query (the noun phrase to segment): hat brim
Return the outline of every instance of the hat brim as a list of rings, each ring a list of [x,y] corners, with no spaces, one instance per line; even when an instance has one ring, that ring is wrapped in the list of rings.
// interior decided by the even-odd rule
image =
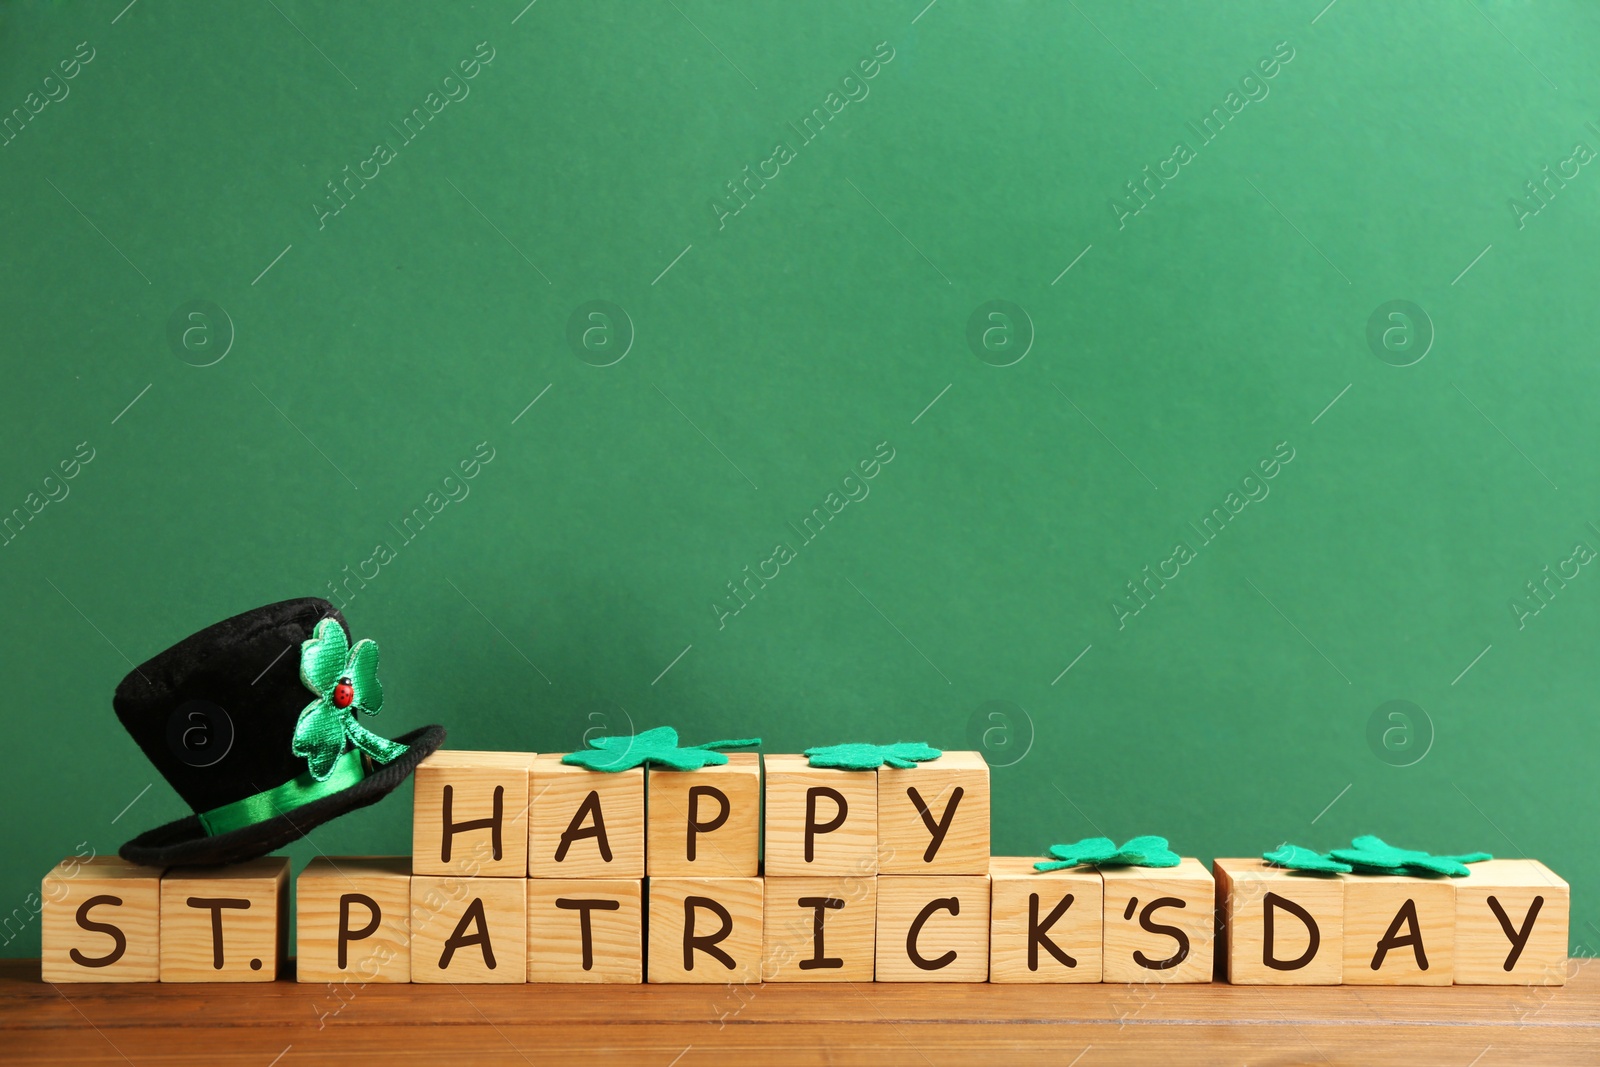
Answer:
[[[145,832],[123,845],[118,854],[128,862],[151,866],[194,866],[236,863],[266,855],[305,836],[310,830],[338,816],[379,801],[404,781],[421,761],[440,747],[447,736],[442,726],[429,725],[394,739],[408,750],[393,762],[377,768],[359,783],[268,820],[219,835],[209,837],[195,814]]]

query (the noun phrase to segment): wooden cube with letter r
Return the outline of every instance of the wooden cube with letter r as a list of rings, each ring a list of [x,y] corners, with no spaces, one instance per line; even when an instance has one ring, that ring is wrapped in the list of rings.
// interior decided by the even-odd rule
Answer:
[[[650,878],[648,885],[648,982],[655,983],[751,984],[760,982],[763,944],[764,881],[760,878]]]
[[[993,857],[990,862],[991,894],[990,955],[989,981],[996,983],[1099,983],[1102,979],[1103,898],[1104,888],[1101,873],[1090,866],[1045,872],[1035,871],[1031,857]]]
[[[156,982],[160,976],[160,868],[137,866],[114,856],[69,857],[44,877],[41,888],[42,973],[44,981],[58,984],[84,982]]]
[[[1568,884],[1538,860],[1502,859],[1471,864],[1469,876],[1453,880],[1456,894],[1455,984],[1564,985],[1567,978],[1570,892]]]
[[[1338,876],[1345,886],[1343,984],[1382,985],[1448,985],[1453,983],[1456,912],[1456,879],[1442,876],[1432,877],[1388,875],[1343,874]]]
[[[989,875],[879,875],[875,973],[877,981],[910,982],[984,982],[988,978],[991,888]]]
[[[526,879],[488,877],[413,876],[411,883],[411,982],[421,983],[513,984],[526,982],[527,908]]]
[[[1219,858],[1213,861],[1221,942],[1227,980],[1234,984],[1285,985],[1341,985],[1344,967],[1344,913],[1345,883],[1335,875],[1276,867],[1259,858]]]
[[[539,983],[639,983],[643,981],[643,910],[642,880],[635,879],[574,879],[530,878],[527,882],[528,920],[527,981]]]
[[[766,785],[765,810],[764,871],[767,876],[820,875],[867,876],[878,872],[877,772],[811,767],[805,755],[779,754],[764,757]]]
[[[879,872],[885,874],[987,874],[990,860],[990,768],[978,752],[945,752],[940,758],[903,769],[884,766],[877,771],[878,796]]]
[[[285,857],[263,857],[224,867],[170,868],[161,879],[161,982],[271,982],[277,977],[278,967],[287,958],[289,860]]]
[[[543,878],[642,878],[645,873],[645,773],[642,767],[610,773],[562,763],[560,754],[545,754],[534,760],[531,781],[532,797],[529,827],[529,876]]]
[[[651,769],[648,774],[647,871],[652,876],[702,877],[754,877],[760,872],[761,764],[757,753],[731,753],[726,765],[710,765],[694,771]]]
[[[533,753],[438,750],[421,762],[414,771],[413,872],[417,875],[489,876],[522,878],[528,875],[528,816],[530,771],[535,757]]]
[[[1209,983],[1213,977],[1213,949],[1215,934],[1215,885],[1212,873],[1193,857],[1184,857],[1177,868],[1102,867],[1104,889],[1103,975],[1106,982],[1145,983]]]
[[[297,978],[298,982],[381,983],[410,983],[411,857],[344,856],[312,858],[296,880],[297,918]]]

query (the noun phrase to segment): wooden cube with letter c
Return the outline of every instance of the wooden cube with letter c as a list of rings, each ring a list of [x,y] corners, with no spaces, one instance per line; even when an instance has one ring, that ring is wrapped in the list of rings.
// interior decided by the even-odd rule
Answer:
[[[695,878],[651,878],[648,883],[648,982],[658,983],[754,984],[761,980],[763,937],[764,881],[760,878],[701,879]]]
[[[884,766],[877,771],[878,796],[879,874],[987,874],[990,860],[990,769],[978,752],[945,752],[940,758],[905,769]]]
[[[160,868],[133,865],[112,855],[68,858],[45,875],[41,888],[42,973],[44,981],[57,984],[85,982],[157,982],[160,976]]]
[[[1561,985],[1566,982],[1570,892],[1568,884],[1538,860],[1502,859],[1470,864],[1468,877],[1454,880],[1457,901],[1454,962],[1456,984]]]
[[[786,876],[765,878],[763,980],[771,982],[873,982],[878,878],[867,876]]]
[[[298,982],[381,983],[406,983],[410,981],[411,857],[317,857],[310,861],[295,881],[297,917],[297,978]]]
[[[1345,883],[1335,875],[1286,869],[1257,858],[1218,858],[1213,861],[1220,935],[1227,982],[1235,984],[1284,985],[1341,985],[1344,967],[1344,915]]]
[[[989,975],[990,877],[983,875],[886,875],[878,877],[875,980],[897,982],[985,982]]]
[[[1104,887],[1103,980],[1109,983],[1199,983],[1213,980],[1213,949],[1215,934],[1215,884],[1211,872],[1195,858],[1184,857],[1179,866],[1170,868],[1106,867],[1101,869]]]
[[[528,829],[529,779],[534,753],[439,750],[417,765],[414,776],[413,873],[419,875],[489,876],[523,878],[528,874]]]
[[[1085,867],[1043,872],[1035,871],[1032,857],[995,857],[990,860],[991,896],[990,954],[989,981],[996,983],[1098,983],[1102,981],[1103,879],[1098,869]]]
[[[421,983],[513,984],[526,982],[527,908],[526,879],[487,877],[413,876],[411,883],[411,982]]]
[[[754,877],[760,872],[761,764],[757,753],[730,753],[728,763],[685,772],[652,768],[648,774],[647,870],[650,876],[715,877]]]
[[[568,879],[530,878],[527,882],[527,981],[538,983],[612,983],[635,984],[643,982],[643,910],[642,881],[637,879]]]
[[[273,856],[220,867],[170,868],[161,879],[161,982],[270,982],[276,979],[279,966],[287,956],[289,859]]]
[[[805,755],[765,755],[764,873],[769,876],[818,875],[867,876],[878,872],[877,772],[811,767]]]
[[[645,873],[645,771],[639,767],[613,773],[562,763],[558,753],[539,756],[533,763],[528,846],[529,852],[528,875],[540,878],[642,878]]]
[[[1390,875],[1343,874],[1338,876],[1345,886],[1343,984],[1384,985],[1448,985],[1453,983],[1456,910],[1456,879],[1443,876],[1429,877]]]

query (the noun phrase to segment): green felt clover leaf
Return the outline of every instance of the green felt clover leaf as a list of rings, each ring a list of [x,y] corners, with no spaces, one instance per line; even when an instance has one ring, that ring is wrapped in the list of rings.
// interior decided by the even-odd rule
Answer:
[[[884,765],[899,769],[912,769],[920,762],[936,760],[942,756],[942,751],[920,742],[901,742],[889,745],[853,743],[808,748],[804,753],[808,758],[810,766],[854,770],[872,770]]]
[[[375,640],[364,639],[351,648],[340,623],[328,617],[318,622],[311,637],[302,643],[300,670],[302,683],[318,697],[301,711],[292,738],[292,752],[306,759],[310,775],[317,781],[326,780],[339,758],[351,744],[379,763],[389,763],[404,753],[408,746],[374,735],[358,722],[355,712],[376,715],[381,709],[384,695],[377,676],[379,649]]]
[[[1350,865],[1311,850],[1290,844],[1284,844],[1277,849],[1263,854],[1262,858],[1271,863],[1278,866],[1301,871],[1349,873],[1353,870]]]
[[[1157,868],[1175,867],[1181,863],[1181,857],[1170,849],[1166,838],[1153,835],[1142,835],[1130,839],[1118,848],[1111,839],[1103,837],[1087,838],[1070,845],[1054,845],[1049,848],[1050,860],[1036,862],[1034,866],[1037,871],[1054,871],[1082,865],[1109,866],[1133,866]]]
[[[660,727],[635,735],[608,736],[589,739],[591,749],[567,754],[561,759],[564,764],[581,766],[594,771],[618,772],[645,765],[680,771],[697,770],[705,766],[728,764],[728,757],[719,750],[750,748],[762,744],[759,738],[716,741],[693,747],[680,747],[678,734],[673,727]]]
[[[1354,839],[1350,849],[1333,849],[1328,855],[1334,860],[1351,865],[1356,873],[1465,876],[1470,873],[1466,864],[1491,859],[1491,854],[1478,852],[1454,856],[1440,856],[1421,851],[1409,850],[1392,846],[1373,835],[1364,835]]]

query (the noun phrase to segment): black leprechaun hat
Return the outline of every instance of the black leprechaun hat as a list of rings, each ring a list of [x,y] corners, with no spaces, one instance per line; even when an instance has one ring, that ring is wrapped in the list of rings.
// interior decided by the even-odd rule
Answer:
[[[372,733],[358,720],[379,712],[384,698],[377,674],[379,646],[368,638],[351,645],[344,617],[325,599],[303,598],[264,606],[212,625],[140,665],[120,682],[113,700],[116,715],[148,758],[196,813],[139,835],[119,850],[124,860],[157,867],[235,863],[265,855],[299,838],[325,821],[382,799],[445,741],[445,729],[432,724],[390,740]]]

